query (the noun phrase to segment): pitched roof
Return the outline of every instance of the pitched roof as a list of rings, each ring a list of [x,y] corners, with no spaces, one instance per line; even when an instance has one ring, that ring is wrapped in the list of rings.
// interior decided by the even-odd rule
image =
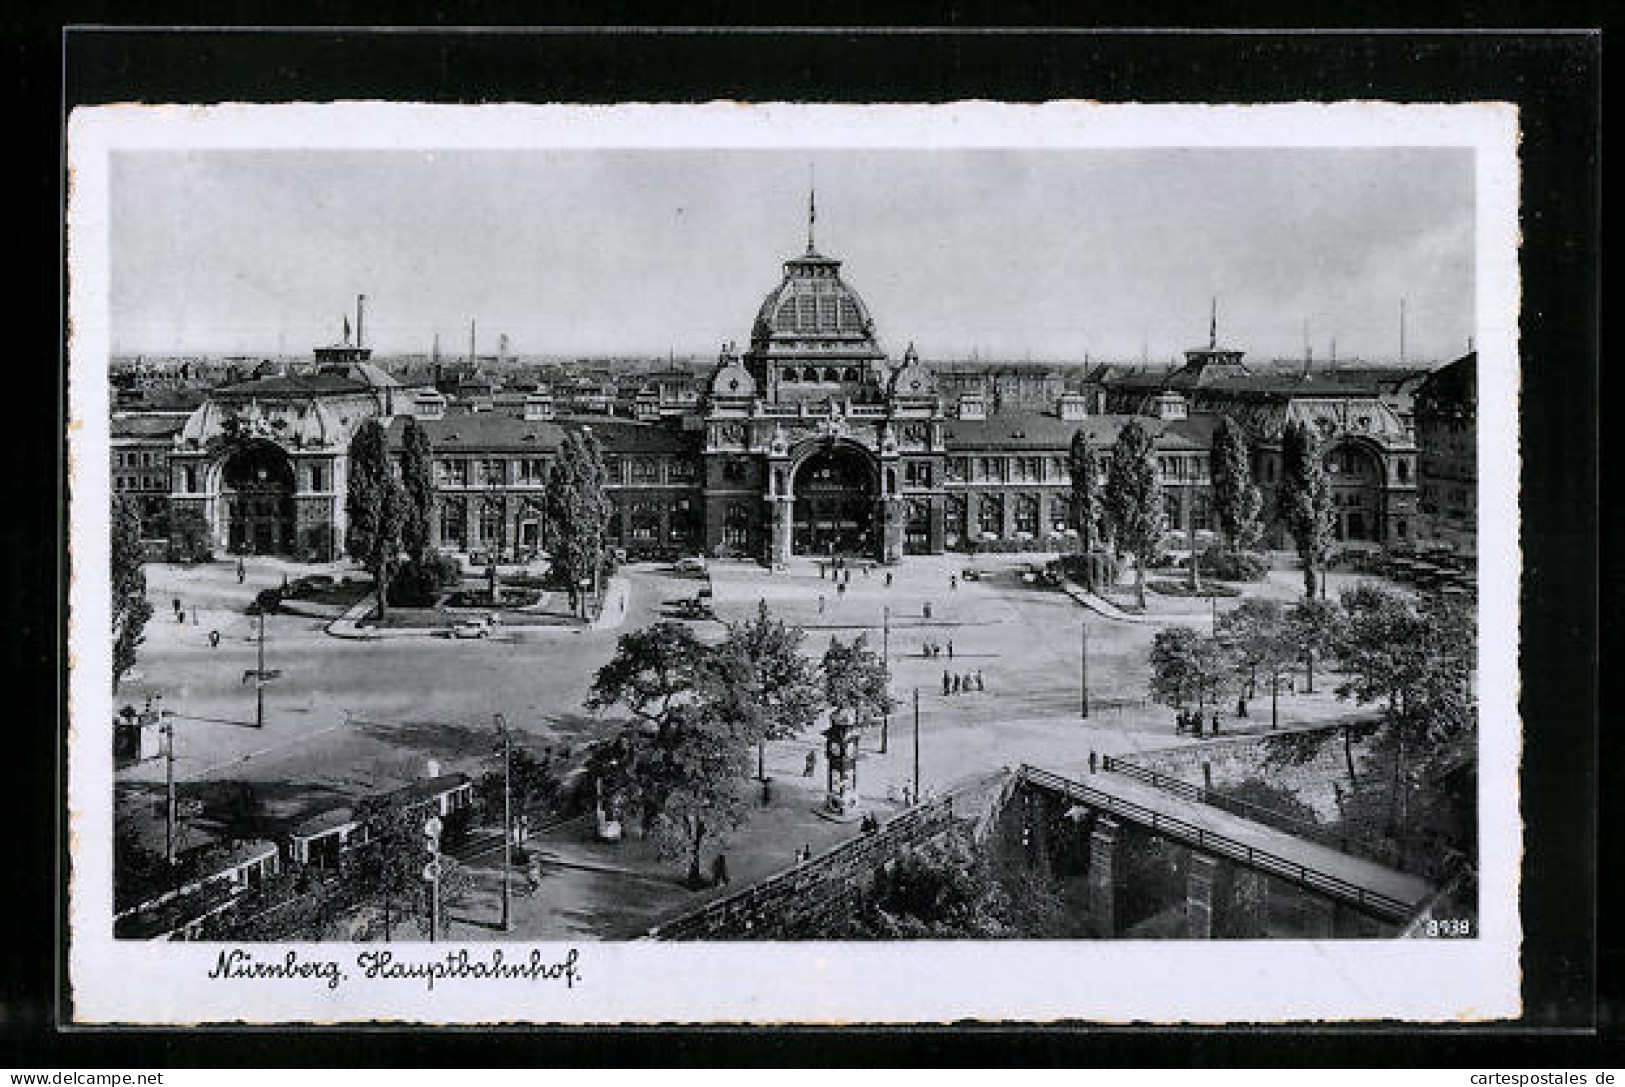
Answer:
[[[464,450],[501,452],[557,450],[562,444],[566,430],[591,429],[606,454],[634,452],[698,453],[698,436],[664,422],[640,422],[596,416],[561,418],[554,420],[526,420],[516,415],[500,412],[455,413],[438,420],[419,420],[436,451]],[[400,445],[406,419],[396,418],[386,431],[392,445]]]
[[[115,415],[110,421],[110,437],[114,439],[131,438],[163,439],[171,437],[185,426],[188,416],[174,413],[158,414],[127,414]]]
[[[369,386],[348,377],[326,373],[310,375],[292,375],[266,378],[229,385],[216,390],[217,395],[238,396],[315,395],[363,392]]]
[[[945,440],[951,450],[970,449],[1032,449],[1059,450],[1069,448],[1075,433],[1083,429],[1098,446],[1115,445],[1119,432],[1132,420],[1137,420],[1156,437],[1158,448],[1209,448],[1218,416],[1200,413],[1178,420],[1163,420],[1155,417],[1125,414],[1091,415],[1080,421],[1065,421],[1054,415],[1037,412],[1010,411],[991,415],[983,420],[954,420],[945,425]]]

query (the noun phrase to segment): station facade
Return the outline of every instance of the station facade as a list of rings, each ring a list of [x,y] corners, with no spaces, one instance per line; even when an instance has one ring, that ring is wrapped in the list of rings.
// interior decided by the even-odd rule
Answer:
[[[1047,408],[1026,396],[995,404],[976,383],[943,383],[910,344],[896,360],[882,348],[868,307],[842,275],[842,262],[817,252],[810,231],[806,251],[783,262],[782,278],[758,307],[745,349],[725,344],[697,399],[638,395],[625,414],[562,411],[545,387],[480,406],[449,400],[430,386],[405,386],[374,365],[359,345],[319,349],[311,373],[260,378],[216,389],[175,434],[169,452],[169,524],[202,522],[217,551],[276,553],[315,560],[336,559],[343,549],[348,444],[363,420],[379,418],[397,449],[408,417],[426,430],[434,454],[438,504],[432,533],[440,548],[518,560],[547,550],[545,475],[567,429],[590,429],[604,452],[614,510],[608,535],[632,557],[703,553],[782,564],[795,555],[854,555],[891,563],[911,554],[984,548],[1045,550],[1071,541],[1069,449],[1078,430],[1088,430],[1103,463],[1123,426],[1137,418],[1153,433],[1171,530],[1212,529],[1208,462],[1214,428],[1228,414],[1249,434],[1266,517],[1273,513],[1282,430],[1289,419],[1310,422],[1320,434],[1333,480],[1340,539],[1381,543],[1405,541],[1415,533],[1415,445],[1399,414],[1376,393],[1326,378],[1252,374],[1239,351],[1210,344],[1187,353],[1186,367],[1158,374],[1106,375],[1089,394],[1061,389]]]

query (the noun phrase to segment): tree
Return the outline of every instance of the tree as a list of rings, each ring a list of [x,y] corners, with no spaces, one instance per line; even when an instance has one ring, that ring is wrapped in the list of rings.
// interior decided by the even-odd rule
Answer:
[[[426,431],[415,418],[409,417],[405,421],[402,436],[403,455],[401,462],[401,478],[404,500],[401,534],[403,548],[414,568],[422,565],[428,552],[435,507],[435,490],[432,466],[432,448]]]
[[[1343,622],[1336,648],[1345,677],[1337,692],[1360,703],[1383,702],[1384,723],[1396,753],[1389,802],[1389,824],[1404,857],[1403,829],[1407,826],[1407,802],[1418,767],[1442,772],[1455,763],[1476,758],[1477,713],[1470,682],[1477,650],[1474,617],[1467,607],[1438,597],[1414,604],[1389,589],[1364,584],[1342,593]]]
[[[757,775],[765,783],[765,746],[768,741],[791,738],[812,725],[822,707],[821,693],[813,667],[802,652],[805,631],[770,618],[766,602],[761,601],[754,621],[730,624],[727,639],[713,650],[707,671],[706,700],[711,711],[724,716],[738,733],[754,738],[757,748]]]
[[[546,489],[546,516],[548,521],[554,575],[566,583],[572,607],[585,616],[585,600],[580,590],[584,583],[596,584],[604,565],[606,553],[606,528],[612,507],[606,491],[607,474],[597,439],[588,431],[567,431],[558,455],[550,467]]]
[[[1323,567],[1330,550],[1334,525],[1334,512],[1330,486],[1316,433],[1308,424],[1293,420],[1287,423],[1282,435],[1282,477],[1277,499],[1278,513],[1294,540],[1304,571],[1305,596],[1313,599],[1319,590]]]
[[[1333,650],[1340,627],[1341,617],[1340,609],[1335,602],[1314,598],[1305,598],[1294,605],[1289,616],[1293,631],[1293,636],[1302,654],[1306,665],[1307,693],[1314,693],[1315,662],[1318,656],[1324,656]]]
[[[1244,601],[1219,621],[1220,636],[1227,642],[1236,663],[1246,668],[1248,681],[1248,698],[1253,697],[1260,672],[1271,685],[1271,729],[1277,728],[1279,723],[1278,704],[1279,687],[1282,676],[1299,658],[1300,652],[1285,608],[1276,600],[1252,598]]]
[[[519,743],[509,743],[508,801],[515,819],[538,809],[551,809],[562,796],[562,782],[554,770],[550,753],[544,753],[540,759]],[[482,806],[487,813],[500,813],[504,804],[504,775],[501,766],[482,775],[477,786]]]
[[[824,697],[833,715],[841,714],[853,725],[861,727],[866,721],[882,716],[896,707],[889,693],[889,673],[886,665],[875,652],[868,647],[866,634],[860,634],[849,643],[832,638],[820,664],[824,682]]]
[[[703,846],[708,838],[721,838],[744,822],[747,809],[740,789],[749,772],[749,738],[734,731],[728,722],[696,705],[683,705],[669,716],[665,728],[653,736],[644,736],[631,768],[645,827],[665,855],[688,855],[688,883],[695,888],[703,884],[700,862]]]
[[[126,495],[116,495],[113,503],[111,523],[111,607],[113,688],[116,693],[122,679],[135,664],[138,648],[144,640],[144,627],[154,611],[146,595],[146,577],[143,565],[139,514],[134,504]]]
[[[171,517],[169,555],[171,561],[190,563],[212,561],[212,539],[208,522],[201,510],[194,505],[188,504],[175,508]]]
[[[1093,591],[1095,581],[1093,560],[1094,534],[1096,523],[1101,516],[1098,474],[1098,458],[1088,432],[1082,426],[1073,434],[1068,459],[1071,487],[1071,514],[1074,525],[1079,530],[1081,553],[1084,557],[1086,588]]]
[[[431,858],[423,828],[427,816],[409,812],[382,799],[369,799],[358,805],[356,820],[367,827],[367,840],[354,853],[349,880],[357,896],[380,900],[383,905],[385,940],[391,940],[397,904],[402,915],[417,912],[424,889],[423,870]]]
[[[709,652],[686,624],[666,620],[619,636],[615,655],[597,671],[585,705],[596,713],[617,705],[624,707],[641,723],[657,731],[665,730],[675,710],[693,701]]]
[[[1116,547],[1135,557],[1138,603],[1145,608],[1145,569],[1156,558],[1164,531],[1164,505],[1154,459],[1154,438],[1138,419],[1133,419],[1120,430],[1110,461],[1104,499],[1104,510]]]
[[[375,582],[380,619],[387,614],[387,593],[392,566],[400,554],[402,527],[408,503],[401,483],[392,465],[383,428],[374,418],[362,423],[351,440],[349,454],[346,551],[372,573]]]
[[[1234,660],[1228,649],[1219,639],[1201,634],[1192,628],[1175,626],[1162,629],[1154,638],[1150,656],[1151,673],[1149,688],[1152,697],[1171,706],[1180,707],[1193,700],[1198,712],[1217,699],[1234,667]]]
[[[1219,528],[1232,552],[1239,552],[1254,546],[1260,534],[1258,518],[1262,500],[1259,490],[1252,481],[1248,447],[1242,430],[1227,417],[1222,415],[1213,437],[1210,455],[1213,501]]]

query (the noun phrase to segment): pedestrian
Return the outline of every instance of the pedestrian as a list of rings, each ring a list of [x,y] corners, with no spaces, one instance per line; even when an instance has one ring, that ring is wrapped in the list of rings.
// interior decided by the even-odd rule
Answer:
[[[220,642],[220,632],[216,629],[212,629],[209,633],[209,641],[212,648],[217,648]]]
[[[837,585],[837,591],[838,599],[843,598],[846,592],[847,586],[846,582],[843,581]]]
[[[804,860],[810,861],[812,854],[810,843],[804,843],[802,850],[804,856]]]
[[[954,645],[952,640],[950,637],[947,641],[947,656],[951,661],[954,657]]]
[[[821,559],[817,564],[820,579],[823,580],[825,577],[825,565]]]
[[[865,563],[862,568],[863,577],[867,580],[870,576],[872,571],[872,563]]]
[[[236,567],[236,574],[238,583],[241,584],[245,582],[246,576],[246,569],[243,559],[239,557]]]
[[[1192,734],[1199,738],[1203,735],[1203,718],[1199,710],[1193,713],[1191,721],[1191,730]]]
[[[851,579],[850,576],[851,572],[849,568],[844,570],[843,575],[843,587],[849,584]]]
[[[925,602],[922,606],[922,617],[927,620],[932,619],[932,606],[930,602]]]
[[[714,859],[712,867],[712,881],[714,886],[726,886],[730,883],[725,853],[719,852]]]
[[[179,616],[182,612],[182,605],[179,598],[174,598],[172,602],[173,611]]]
[[[815,774],[817,762],[817,757],[816,750],[809,750],[806,755],[804,766],[804,772],[803,776],[807,778],[812,778]]]
[[[820,614],[824,613],[826,606],[826,600],[824,595],[820,594],[818,598],[818,610]]]
[[[893,575],[892,571],[888,570],[885,576],[885,588],[891,588],[893,581]]]
[[[975,680],[977,691],[981,692],[985,690],[985,686],[982,672],[979,668],[975,674]]]
[[[1237,716],[1243,718],[1248,716],[1247,702],[1244,696],[1239,696],[1237,704]]]
[[[956,674],[952,674],[951,681],[952,693],[956,695],[962,693],[962,680],[960,675]]]
[[[1092,775],[1097,772],[1097,753],[1092,749],[1089,754],[1089,771]]]
[[[951,575],[949,586],[951,592],[956,592],[957,588],[958,580],[956,575]]]
[[[1220,727],[1220,718],[1216,711],[1212,716],[1211,723],[1211,730],[1213,734],[1217,734]]]
[[[945,670],[943,674],[943,695],[946,696],[952,693],[951,688],[951,678],[949,673]]]

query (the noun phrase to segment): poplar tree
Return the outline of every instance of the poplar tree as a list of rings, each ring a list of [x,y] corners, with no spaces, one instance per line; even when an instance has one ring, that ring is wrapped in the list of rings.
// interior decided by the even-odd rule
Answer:
[[[1084,557],[1086,589],[1094,589],[1093,539],[1095,525],[1100,516],[1100,500],[1096,466],[1096,451],[1087,431],[1080,427],[1074,434],[1069,451],[1068,464],[1070,474],[1072,518],[1080,534],[1081,553]]]
[[[1294,539],[1297,552],[1303,564],[1306,598],[1316,598],[1333,535],[1334,514],[1331,491],[1317,435],[1307,424],[1289,420],[1282,435],[1282,480],[1277,499],[1279,515]]]
[[[595,581],[604,564],[607,526],[612,506],[606,492],[607,474],[598,440],[588,431],[571,431],[566,433],[558,455],[549,469],[546,496],[554,575],[567,583],[572,608],[585,615],[582,582]]]
[[[1165,528],[1164,502],[1154,460],[1154,438],[1137,418],[1124,425],[1119,434],[1110,459],[1104,498],[1104,510],[1116,547],[1135,557],[1137,597],[1141,609],[1145,607],[1145,573],[1147,565],[1155,559]]]
[[[1210,465],[1214,506],[1220,530],[1233,553],[1249,548],[1257,541],[1259,534],[1258,518],[1262,502],[1259,490],[1253,483],[1246,440],[1241,428],[1232,422],[1228,416],[1222,416],[1214,435],[1210,453]]]
[[[392,566],[400,554],[402,525],[407,502],[402,485],[391,464],[384,431],[377,420],[369,419],[360,426],[352,438],[349,449],[346,549],[350,556],[370,571],[374,577],[380,620],[387,614],[387,590]]]
[[[146,596],[146,581],[141,550],[141,527],[138,513],[132,500],[126,495],[116,495],[113,502],[111,525],[111,611],[113,643],[113,687],[116,692],[123,677],[134,665],[138,648],[144,639],[143,629],[154,610]]]
[[[435,492],[432,467],[432,449],[427,433],[416,419],[408,417],[405,422],[402,439],[403,450],[401,478],[405,499],[402,527],[402,546],[414,566],[420,566],[429,547],[435,504]]]

